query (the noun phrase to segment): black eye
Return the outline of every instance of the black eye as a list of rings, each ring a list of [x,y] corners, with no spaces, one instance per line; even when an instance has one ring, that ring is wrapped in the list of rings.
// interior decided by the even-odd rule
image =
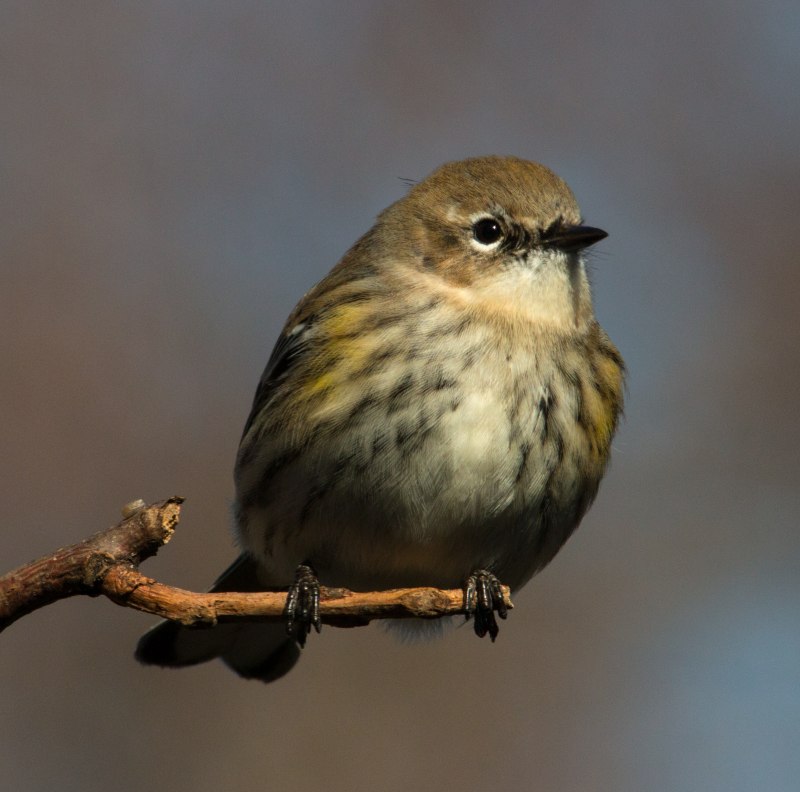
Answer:
[[[493,218],[484,218],[474,223],[472,227],[473,236],[476,241],[483,245],[491,245],[499,241],[503,236],[503,229],[499,222]]]

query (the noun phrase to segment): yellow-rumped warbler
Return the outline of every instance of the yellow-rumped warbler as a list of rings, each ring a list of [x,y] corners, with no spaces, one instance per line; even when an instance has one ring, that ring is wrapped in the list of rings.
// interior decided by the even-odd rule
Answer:
[[[494,609],[503,615],[496,580],[517,589],[550,561],[576,527],[597,493],[621,409],[624,367],[620,354],[596,321],[581,251],[607,236],[604,231],[584,225],[569,186],[543,166],[516,158],[488,156],[445,164],[388,208],[327,276],[302,299],[289,318],[260,381],[236,461],[236,517],[243,555],[220,579],[213,590],[253,590],[290,586],[289,626],[232,622],[207,630],[191,630],[166,622],[141,638],[136,656],[145,663],[184,666],[220,657],[242,676],[271,681],[292,667],[311,624],[317,625],[315,572],[325,584],[363,590],[425,585],[447,588],[466,586],[478,634],[497,634]]]

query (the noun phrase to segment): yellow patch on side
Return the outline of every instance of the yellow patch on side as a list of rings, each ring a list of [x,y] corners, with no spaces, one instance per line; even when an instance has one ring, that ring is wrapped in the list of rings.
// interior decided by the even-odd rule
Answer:
[[[610,401],[597,398],[598,407],[593,414],[593,420],[590,427],[593,443],[593,449],[597,454],[598,457],[604,457],[608,454],[611,440],[616,427],[616,421],[617,413]]]
[[[594,372],[598,387],[585,389],[592,394],[585,406],[589,419],[590,432],[594,449],[599,457],[607,456],[622,406],[622,387],[623,375],[621,366],[611,355],[599,354],[594,358]]]
[[[362,368],[375,348],[375,341],[367,334],[358,334],[358,328],[364,326],[365,320],[371,311],[365,304],[354,303],[342,305],[333,309],[318,325],[319,341],[311,365],[316,374],[308,379],[303,388],[302,395],[307,398],[317,396],[323,391],[340,390],[343,385],[353,385],[350,381],[353,374]]]

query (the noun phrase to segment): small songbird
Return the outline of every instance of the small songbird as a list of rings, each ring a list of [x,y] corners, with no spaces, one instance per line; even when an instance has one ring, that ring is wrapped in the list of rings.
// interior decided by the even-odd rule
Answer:
[[[365,591],[411,586],[462,587],[479,635],[497,635],[495,612],[504,617],[499,582],[518,589],[553,558],[591,505],[609,459],[610,447],[622,407],[624,367],[620,354],[595,319],[582,251],[608,235],[583,224],[569,186],[544,166],[513,157],[486,156],[445,164],[386,209],[333,270],[295,307],[279,337],[257,389],[236,459],[236,521],[243,554],[216,583],[214,591],[251,591],[290,586],[286,624],[226,623],[207,630],[190,630],[166,621],[141,638],[136,655],[141,662],[180,667],[219,657],[242,676],[271,682],[294,666],[311,625],[318,627],[318,583]]]

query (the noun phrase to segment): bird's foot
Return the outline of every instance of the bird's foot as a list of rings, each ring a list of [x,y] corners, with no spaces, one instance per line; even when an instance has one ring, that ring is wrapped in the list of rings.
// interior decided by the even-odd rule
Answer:
[[[486,570],[480,569],[474,571],[467,579],[464,590],[464,606],[467,621],[474,615],[474,630],[478,637],[483,637],[488,633],[493,643],[497,636],[499,629],[495,616],[495,610],[501,619],[507,619],[507,610],[500,582],[495,575]]]
[[[310,565],[302,564],[297,567],[295,575],[295,581],[289,588],[284,614],[286,621],[287,632],[302,648],[305,644],[306,639],[313,626],[318,634],[321,630],[320,607],[320,586],[316,574]]]

